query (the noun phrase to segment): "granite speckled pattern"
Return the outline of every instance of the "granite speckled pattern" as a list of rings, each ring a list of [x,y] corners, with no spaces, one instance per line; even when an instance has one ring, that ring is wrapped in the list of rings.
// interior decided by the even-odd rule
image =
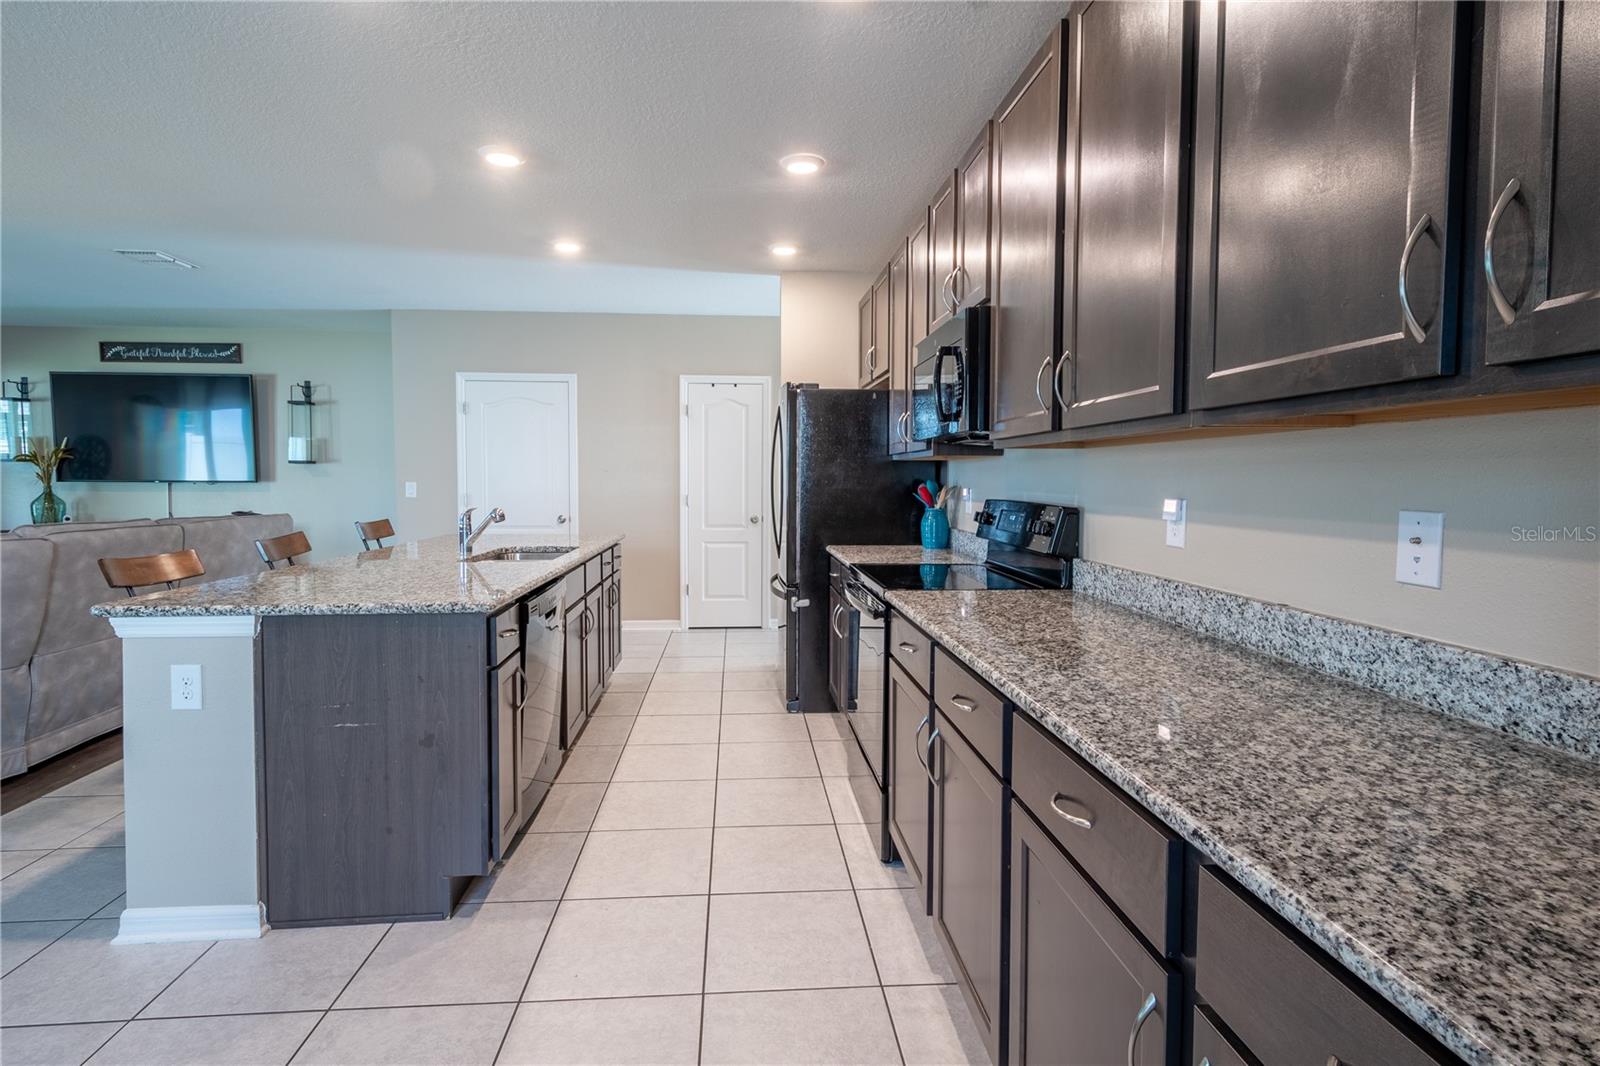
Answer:
[[[1453,1051],[1472,1063],[1594,1063],[1600,1060],[1600,969],[1594,945],[1600,922],[1600,777],[1592,764],[1082,595],[1050,591],[888,593],[889,602],[1262,900]]]
[[[973,563],[974,559],[950,549],[925,549],[917,545],[829,545],[827,549],[830,555],[849,565],[900,565]]]
[[[92,612],[103,617],[489,613],[569,573],[594,555],[622,541],[620,536],[557,540],[507,534],[484,534],[474,546],[472,558],[465,563],[458,560],[456,537],[447,535],[307,564],[96,604]],[[565,553],[531,561],[503,561],[487,557],[497,552],[535,550],[552,546],[570,548]]]
[[[1592,759],[1600,759],[1600,680],[1518,661],[1126,569],[1079,559],[1074,564],[1074,589],[1080,594],[1106,600],[1468,721]]]

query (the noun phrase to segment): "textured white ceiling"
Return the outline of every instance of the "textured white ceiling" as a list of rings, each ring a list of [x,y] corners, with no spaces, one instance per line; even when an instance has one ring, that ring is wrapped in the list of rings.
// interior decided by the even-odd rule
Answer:
[[[775,269],[858,270],[873,267],[997,102],[1065,5],[1025,3],[66,3],[6,3],[0,26],[0,263],[6,321],[43,320],[82,308],[499,308],[777,313]],[[112,247],[156,247],[199,264],[194,272],[139,266],[109,254]],[[791,151],[820,151],[830,166],[806,183],[782,174],[775,160]],[[514,172],[489,171],[474,154],[486,142],[518,145],[530,162]],[[584,239],[587,264],[551,260],[548,242],[559,234]],[[780,238],[803,248],[799,259],[777,265],[765,249]]]

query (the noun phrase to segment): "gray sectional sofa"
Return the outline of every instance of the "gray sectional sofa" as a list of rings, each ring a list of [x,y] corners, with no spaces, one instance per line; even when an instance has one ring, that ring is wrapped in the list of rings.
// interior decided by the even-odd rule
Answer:
[[[121,726],[121,644],[106,621],[88,613],[92,605],[124,594],[108,588],[96,562],[101,558],[145,555],[194,548],[208,571],[198,583],[265,570],[254,547],[254,540],[289,532],[294,527],[288,514],[163,519],[21,527],[0,537],[0,777],[10,777],[55,754]]]

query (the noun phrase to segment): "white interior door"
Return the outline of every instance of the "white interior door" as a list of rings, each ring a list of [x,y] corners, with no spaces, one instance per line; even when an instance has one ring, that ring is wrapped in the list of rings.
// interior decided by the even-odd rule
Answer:
[[[460,506],[478,508],[477,520],[494,507],[502,508],[508,517],[493,532],[577,537],[578,532],[576,458],[576,384],[574,375],[482,374],[465,373],[457,375],[459,483]]]
[[[687,379],[684,384],[684,501],[685,627],[750,627],[762,625],[767,594],[763,576],[766,560],[766,506],[763,501],[764,441],[769,405],[765,379]]]

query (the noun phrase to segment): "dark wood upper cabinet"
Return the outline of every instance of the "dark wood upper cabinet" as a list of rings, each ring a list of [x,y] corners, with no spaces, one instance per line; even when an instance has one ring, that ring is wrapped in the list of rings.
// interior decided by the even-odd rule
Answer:
[[[916,345],[928,336],[931,306],[930,285],[930,230],[927,213],[925,212],[908,239],[909,301],[910,324],[908,338],[909,362],[914,365]]]
[[[1600,210],[1595,201],[1600,185],[1600,4],[1572,3],[1491,4],[1486,6],[1483,73],[1486,138],[1480,149],[1485,218],[1479,284],[1486,364],[1507,364],[1600,350]]]
[[[958,238],[958,197],[956,176],[953,171],[939,187],[928,210],[928,273],[929,331],[935,329],[951,317],[956,306],[954,294]]]
[[[908,242],[903,240],[898,243],[889,265],[888,393],[889,412],[887,449],[892,454],[904,453],[907,439],[903,432],[903,415],[906,410],[910,352],[909,332],[911,320],[911,277]]]
[[[1453,3],[1236,5],[1208,2],[1200,8],[1197,54],[1190,345],[1190,407],[1208,408],[1430,377],[1453,369],[1456,317],[1453,165],[1463,148],[1453,135],[1461,14]]]
[[[1065,30],[1057,26],[997,111],[993,124],[993,239],[991,245],[990,299],[995,308],[992,345],[991,437],[998,440],[1055,429],[1057,409],[1050,392],[1057,351],[1061,247],[1062,48]]]
[[[858,307],[858,378],[860,386],[865,387],[871,379],[872,347],[875,335],[873,315],[875,286],[864,293]]]
[[[890,269],[883,267],[883,271],[872,285],[872,344],[867,351],[867,367],[862,379],[862,384],[873,383],[890,371]]]
[[[1065,427],[1089,426],[1174,413],[1178,409],[1183,275],[1181,256],[1186,247],[1184,110],[1186,86],[1185,4],[1163,0],[1100,1],[1078,11],[1069,20],[1066,51],[1067,113],[1063,185],[1062,352],[1053,383]]]
[[[954,175],[956,224],[955,275],[952,279],[953,298],[959,308],[973,306],[990,297],[992,230],[992,154],[993,122],[987,122],[960,162]]]

